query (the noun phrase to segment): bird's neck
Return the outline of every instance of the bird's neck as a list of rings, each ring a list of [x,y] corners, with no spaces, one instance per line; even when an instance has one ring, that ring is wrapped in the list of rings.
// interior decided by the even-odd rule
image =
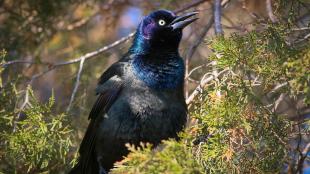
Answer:
[[[163,43],[149,39],[145,38],[142,34],[139,34],[139,31],[137,31],[134,38],[133,43],[129,50],[129,53],[133,54],[142,55],[147,55],[155,53],[167,53],[171,54],[173,53],[178,54],[178,44],[173,44]]]
[[[179,88],[183,86],[184,78],[184,64],[182,60],[177,52],[169,52],[171,53],[163,52],[156,52],[158,53],[146,54],[136,54],[133,61],[133,68],[134,72],[138,78],[144,82],[148,87],[158,89],[174,89]]]

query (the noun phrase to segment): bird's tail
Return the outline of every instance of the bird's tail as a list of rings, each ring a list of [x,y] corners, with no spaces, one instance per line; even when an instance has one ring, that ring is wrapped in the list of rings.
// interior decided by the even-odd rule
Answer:
[[[80,147],[79,152],[80,156],[78,160],[78,162],[72,169],[69,173],[70,174],[98,174],[100,170],[99,171],[99,166],[96,155],[95,150],[95,145],[96,133],[94,130],[94,123],[96,123],[92,120],[89,125],[83,140]]]
[[[81,173],[82,169],[80,162],[78,162],[71,170],[68,174],[81,174],[82,172]]]
[[[89,160],[86,165],[85,163],[84,165],[85,161],[86,160],[83,160],[79,159],[78,163],[74,166],[68,174],[98,174],[99,170],[100,172],[99,168],[98,163],[96,159],[92,158],[93,159],[89,159]]]

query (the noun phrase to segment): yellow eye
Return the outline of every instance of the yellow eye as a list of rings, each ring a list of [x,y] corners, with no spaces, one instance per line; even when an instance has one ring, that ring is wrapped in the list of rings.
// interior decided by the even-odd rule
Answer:
[[[167,23],[165,21],[161,19],[161,20],[158,21],[158,24],[161,26],[163,26]]]

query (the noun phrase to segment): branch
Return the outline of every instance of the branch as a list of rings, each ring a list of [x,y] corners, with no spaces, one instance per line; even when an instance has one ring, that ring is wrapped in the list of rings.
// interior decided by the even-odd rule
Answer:
[[[30,86],[27,86],[27,89],[25,90],[25,94],[23,103],[21,105],[18,110],[18,114],[16,115],[14,115],[13,122],[13,132],[15,132],[16,131],[17,121],[20,119],[22,112],[27,105],[30,106],[31,106],[31,103],[29,101],[29,94]]]
[[[203,41],[204,37],[212,26],[213,22],[216,22],[216,20],[212,21],[213,16],[211,16],[211,18],[206,26],[204,31],[202,32],[201,36],[193,45],[189,50],[186,56],[186,64],[188,64],[188,61],[193,55],[200,43]],[[197,96],[202,89],[201,86],[204,87],[206,83],[207,83],[215,78],[216,78],[222,74],[224,70],[222,72],[218,73],[214,76],[211,76],[210,78],[212,77],[212,79],[206,82],[205,83],[204,78],[203,76],[201,84],[197,86],[193,93],[189,96],[188,97],[187,90],[186,91],[186,102],[187,104],[191,103],[193,99]],[[224,1],[222,5],[221,2],[221,0],[215,0],[218,4],[220,9],[224,6],[229,2],[228,0]],[[187,77],[189,76],[187,70],[186,71],[185,77]],[[221,11],[219,14],[219,21],[221,17]],[[214,12],[214,18],[215,20],[215,15],[218,13]],[[186,84],[185,88],[187,86]],[[214,63],[213,61],[212,64]],[[221,26],[221,23],[220,24]]]
[[[213,80],[217,78],[223,74],[224,73],[228,71],[228,69],[224,69],[215,76],[213,75],[205,79],[203,78],[200,83],[192,93],[186,100],[187,105],[188,105],[194,100],[197,95],[203,91],[203,89],[207,84],[208,83]]]
[[[293,43],[296,44],[297,44],[304,41],[308,40],[310,37],[310,33],[308,34],[301,39],[298,40]]]
[[[79,28],[86,24],[93,18],[99,14],[98,10],[97,12],[95,12],[91,15],[81,19],[78,21],[68,25],[69,26],[67,26],[62,29],[69,31],[76,30],[74,29]]]
[[[221,4],[221,0],[214,0],[214,16],[215,30],[215,34],[218,35],[223,35],[223,31],[221,23],[221,11],[222,7]]]
[[[77,63],[84,59],[85,61],[95,57],[96,56],[121,44],[124,43],[131,38],[132,38],[135,32],[133,32],[128,35],[110,44],[92,52],[87,53],[84,55],[80,57],[78,57],[69,61],[56,63],[55,64],[45,63],[43,64],[49,65],[48,69],[47,69],[32,76],[30,83],[32,83],[32,81],[57,68],[63,66]],[[208,0],[199,0],[194,2],[193,2],[183,6],[183,7],[174,11],[175,13],[179,13],[187,10],[191,8],[199,5],[205,2],[210,1]],[[10,65],[16,63],[21,63],[34,64],[34,62],[21,60],[17,60],[19,61],[12,61],[8,63],[1,65],[2,66]]]
[[[188,77],[189,75],[188,71],[189,69],[189,62],[195,52],[200,44],[202,43],[208,31],[209,31],[213,24],[212,15],[210,19],[204,28],[202,32],[198,37],[198,38],[191,46],[188,50],[188,51],[185,57],[185,65],[186,69],[185,76]],[[188,81],[185,82],[185,87],[186,97],[188,97]]]
[[[92,52],[90,52],[80,57],[73,59],[69,61],[56,63],[57,64],[52,64],[45,70],[32,76],[30,83],[31,83],[36,79],[53,70],[56,68],[63,66],[77,63],[82,61],[88,60],[95,57],[96,56],[119,45],[125,42],[131,38],[134,34],[135,33],[132,33],[116,41],[109,45],[103,47],[99,49]]]
[[[69,111],[71,107],[78,89],[78,88],[83,67],[85,61],[95,57],[100,54],[117,46],[125,42],[134,36],[135,32],[134,32],[108,45],[91,52],[87,53],[84,55],[68,61],[56,63],[39,62],[23,60],[17,60],[8,62],[0,65],[4,67],[9,65],[22,63],[20,64],[38,64],[47,65],[47,69],[32,76],[29,82],[30,85],[35,79],[36,79],[57,68],[60,67],[67,65],[74,64],[80,62],[80,66],[78,71],[76,80],[75,84],[70,100],[69,104],[67,108],[67,112]],[[175,13],[179,13],[201,4],[210,0],[199,0],[188,4],[181,8],[174,11]],[[192,47],[190,52],[189,53],[190,57],[192,56],[197,47],[202,41],[204,39],[199,39]],[[207,31],[209,27],[208,26],[213,24],[209,24],[204,31],[202,34],[207,32]],[[25,102],[27,102],[28,98],[27,94]]]
[[[187,4],[184,6],[176,10],[174,10],[174,13],[179,13],[187,10],[193,7],[195,7],[207,1],[211,1],[209,0],[200,0]]]
[[[12,64],[35,64],[37,63],[33,61],[21,60],[13,60],[15,61],[11,61],[5,62],[0,64],[0,66],[4,67],[8,66]]]
[[[125,42],[131,38],[134,34],[136,32],[132,32],[134,33],[131,33],[127,36],[123,37],[120,39],[116,41],[109,45],[103,47],[99,49],[92,52],[90,52],[82,56],[69,61],[57,63],[53,65],[55,66],[62,66],[77,63],[84,59],[85,60],[87,60],[93,58],[98,55],[117,46]]]
[[[109,45],[103,47],[95,51],[85,54],[85,55],[67,62],[66,62],[55,64],[55,66],[61,66],[75,63],[80,62],[83,58],[86,60],[94,57],[100,54],[101,53],[106,51],[123,43],[130,39],[130,38],[134,36],[135,32],[133,32],[129,34],[129,35],[122,38],[116,41]],[[175,13],[179,13],[189,9],[193,7],[197,6],[204,2],[209,1],[207,0],[198,0],[198,1],[191,3],[179,9],[174,11]]]
[[[279,20],[277,18],[273,13],[272,5],[271,0],[266,0],[266,9],[269,17],[271,21],[271,22],[275,23]]]
[[[288,82],[284,82],[284,83],[279,84],[276,86],[270,91],[265,95],[269,98],[271,98],[273,94],[277,92],[281,89],[289,84]]]
[[[56,66],[49,66],[48,69],[47,69],[32,76],[29,82],[29,84],[32,84],[33,81],[42,76],[56,68]]]
[[[207,67],[213,64],[213,60],[212,62],[203,64],[196,67],[191,70],[185,78],[186,79],[188,79],[191,75],[192,73],[201,68],[206,67]]]
[[[310,27],[303,27],[299,28],[293,28],[292,31],[297,31],[310,30]]]
[[[66,111],[69,112],[70,109],[74,100],[75,96],[77,92],[80,80],[80,78],[82,71],[85,59],[85,58],[81,60],[79,68],[77,75],[76,81],[75,84],[70,100],[69,104]]]
[[[214,21],[212,20],[213,16],[211,16],[210,20],[208,22],[205,26],[204,29],[200,35],[199,35],[197,40],[192,44],[187,53],[185,58],[187,59],[191,59],[197,48],[202,42],[204,39],[207,33],[210,29],[212,26]]]

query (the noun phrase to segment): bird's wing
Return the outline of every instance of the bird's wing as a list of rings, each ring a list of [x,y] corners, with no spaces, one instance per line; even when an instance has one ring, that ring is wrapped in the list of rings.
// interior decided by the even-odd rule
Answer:
[[[91,111],[89,116],[90,122],[79,149],[80,157],[78,163],[72,171],[79,171],[77,172],[70,172],[73,173],[94,173],[100,170],[99,168],[95,151],[95,147],[97,136],[97,129],[99,122],[104,118],[100,117],[100,116],[107,112],[118,96],[121,91],[123,86],[123,82],[121,78],[123,69],[127,62],[117,62],[111,66],[108,70],[103,73],[99,80],[98,86],[96,90],[98,96],[96,101]]]
[[[89,119],[94,120],[102,113],[104,113],[108,111],[110,107],[113,103],[117,97],[120,92],[122,88],[123,84],[122,79],[121,81],[119,77],[113,77],[113,78],[106,82],[102,85],[98,85],[97,90],[96,90],[98,95],[97,99],[94,105],[93,106],[91,111],[89,115]]]

